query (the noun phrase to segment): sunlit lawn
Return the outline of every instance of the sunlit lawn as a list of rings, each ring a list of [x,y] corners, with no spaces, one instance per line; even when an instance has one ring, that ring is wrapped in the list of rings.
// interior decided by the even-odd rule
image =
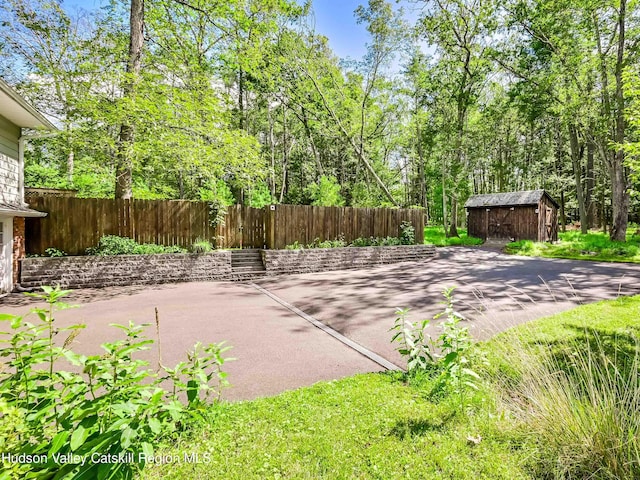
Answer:
[[[425,244],[432,244],[436,246],[467,245],[478,245],[482,244],[482,239],[467,236],[467,230],[463,228],[458,228],[459,237],[453,237],[447,238],[442,226],[428,226],[424,228]]]
[[[535,242],[526,240],[509,243],[504,250],[508,253],[527,256],[537,256],[553,258],[580,259],[599,261],[640,263],[640,236],[634,236],[635,230],[630,229],[627,236],[627,242],[612,242],[606,234],[599,232],[595,232],[584,235],[577,231],[571,231],[559,234],[559,242],[555,244]]]

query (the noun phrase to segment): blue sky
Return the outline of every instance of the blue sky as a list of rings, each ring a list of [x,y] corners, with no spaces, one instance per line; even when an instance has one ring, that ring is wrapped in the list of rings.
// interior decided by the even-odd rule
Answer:
[[[369,38],[365,25],[356,23],[353,12],[359,5],[364,4],[367,0],[314,0],[313,5],[316,32],[329,37],[329,44],[337,56],[343,58],[350,57],[354,59],[359,59],[364,55]]]
[[[353,12],[360,4],[365,4],[368,0],[313,0],[313,8],[316,32],[328,37],[330,46],[338,57],[345,58],[360,59],[365,53],[368,40],[368,34],[364,25],[358,25],[355,20]],[[72,10],[77,6],[86,10],[92,10],[99,7],[105,0],[65,0],[63,5]],[[395,1],[391,3],[395,6]]]

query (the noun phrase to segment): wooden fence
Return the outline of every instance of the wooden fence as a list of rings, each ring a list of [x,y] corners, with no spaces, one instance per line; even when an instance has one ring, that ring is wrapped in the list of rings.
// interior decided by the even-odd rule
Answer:
[[[187,246],[197,239],[209,239],[215,235],[214,229],[209,225],[209,206],[204,202],[68,198],[60,197],[28,196],[27,200],[33,209],[49,213],[46,218],[38,219],[28,219],[26,225],[26,247],[28,253],[43,254],[46,248],[53,247],[72,255],[84,254],[86,248],[96,246],[102,235],[116,235],[133,238],[140,243],[151,243]]]
[[[264,248],[279,249],[298,241],[301,245],[317,240],[331,240],[342,237],[349,242],[359,237],[380,236],[399,236],[401,221],[410,221],[416,230],[416,243],[423,243],[424,220],[420,210],[403,209],[330,207],[282,205],[268,206],[262,209],[238,205],[229,207],[223,224],[214,229],[211,225],[209,204],[205,202],[157,200],[122,200],[29,196],[27,200],[33,209],[49,213],[45,218],[28,218],[26,226],[26,247],[29,254],[44,254],[46,248],[53,247],[72,255],[83,254],[87,248],[95,246],[103,235],[117,235],[133,238],[140,243],[153,243],[189,247],[196,239],[206,239],[223,248]]]
[[[308,244],[317,239],[321,241],[342,238],[349,243],[359,237],[397,237],[400,233],[400,226],[403,221],[408,221],[415,227],[416,243],[420,244],[424,243],[424,217],[422,211],[414,209],[365,208],[339,207],[322,207],[299,205],[278,205],[271,207],[267,207],[265,226],[267,247],[271,249],[280,249],[297,241],[301,244]]]

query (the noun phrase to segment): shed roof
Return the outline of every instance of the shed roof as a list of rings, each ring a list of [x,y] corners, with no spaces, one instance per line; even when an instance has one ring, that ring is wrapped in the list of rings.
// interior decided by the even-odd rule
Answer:
[[[499,207],[502,206],[516,206],[537,205],[543,196],[547,196],[557,208],[558,204],[544,189],[536,190],[512,192],[474,195],[470,197],[465,204],[465,208]]]

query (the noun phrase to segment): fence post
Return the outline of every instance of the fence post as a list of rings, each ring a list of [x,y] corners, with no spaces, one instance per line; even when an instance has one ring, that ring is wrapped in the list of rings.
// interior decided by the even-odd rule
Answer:
[[[264,207],[264,229],[265,245],[267,249],[275,249],[275,225],[276,209],[276,205],[268,205]]]

